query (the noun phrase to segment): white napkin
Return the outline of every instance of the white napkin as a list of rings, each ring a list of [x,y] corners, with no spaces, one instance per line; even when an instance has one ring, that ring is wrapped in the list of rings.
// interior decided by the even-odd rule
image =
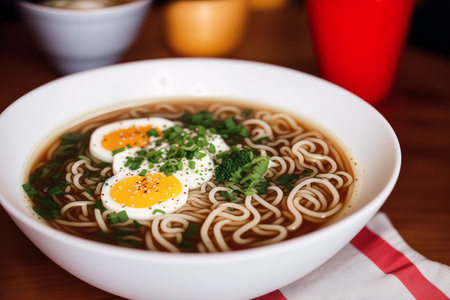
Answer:
[[[436,300],[449,299],[450,291],[450,268],[446,265],[428,260],[406,244],[384,213],[378,213],[351,242],[327,262],[314,271],[289,285],[263,296],[257,298],[254,300],[337,299],[343,299],[347,300],[356,299],[370,300],[391,299],[399,300],[406,299],[431,299]]]

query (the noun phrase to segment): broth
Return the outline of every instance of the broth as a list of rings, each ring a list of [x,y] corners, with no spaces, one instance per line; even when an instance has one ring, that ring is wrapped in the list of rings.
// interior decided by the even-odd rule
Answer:
[[[34,210],[52,226],[60,230],[82,237],[102,242],[156,251],[185,252],[216,252],[246,249],[282,241],[313,231],[341,210],[350,196],[354,176],[349,159],[331,139],[307,124],[283,112],[274,111],[231,101],[186,101],[180,100],[121,109],[96,117],[77,125],[66,132],[63,138],[52,142],[33,164],[28,183],[23,186],[32,199]],[[177,206],[173,212],[165,212],[163,208],[158,206],[149,217],[142,217],[135,207],[122,206],[127,213],[106,207],[111,199],[105,200],[105,181],[124,172],[115,170],[116,160],[113,165],[97,158],[89,140],[97,128],[121,120],[148,118],[158,117],[173,122],[190,134],[188,138],[171,146],[175,149],[173,159],[176,169],[169,172],[163,169],[163,162],[146,167],[145,172],[137,169],[134,175],[143,180],[159,166],[162,177],[178,174],[187,176],[201,169],[197,153],[207,153],[213,163],[195,188],[189,187],[185,204]],[[165,148],[170,131],[168,127],[152,138],[147,146],[138,147],[150,162],[151,150]],[[219,165],[225,166],[227,160],[231,166],[240,159],[239,154],[249,155],[250,159],[235,170],[227,180],[219,180]],[[203,140],[202,135],[207,137],[205,149],[215,148],[215,151],[197,151],[201,147],[196,144],[196,152],[186,150],[182,159],[178,157],[180,149],[192,149],[193,140]],[[210,146],[215,136],[221,136],[217,140],[226,142],[230,150],[220,143]],[[161,150],[165,154],[159,159],[170,161],[168,152]],[[157,140],[166,139],[156,148]],[[136,158],[129,154],[127,163]],[[136,210],[138,218],[129,217]],[[147,189],[144,193],[156,191]],[[186,162],[186,166],[181,166],[181,162]]]

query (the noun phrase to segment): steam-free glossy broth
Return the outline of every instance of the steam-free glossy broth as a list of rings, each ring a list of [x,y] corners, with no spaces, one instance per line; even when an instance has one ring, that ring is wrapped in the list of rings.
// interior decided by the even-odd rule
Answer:
[[[243,102],[219,100],[178,100],[125,108],[96,117],[75,126],[48,146],[33,166],[24,189],[32,200],[34,212],[57,229],[92,240],[155,251],[186,252],[218,252],[251,248],[278,242],[312,231],[341,211],[350,195],[354,177],[349,159],[329,137],[293,116],[280,111],[247,105]]]

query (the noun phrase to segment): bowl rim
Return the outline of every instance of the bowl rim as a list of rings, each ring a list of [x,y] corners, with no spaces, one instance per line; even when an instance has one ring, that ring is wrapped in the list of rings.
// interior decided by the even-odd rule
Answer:
[[[20,0],[16,2],[18,6],[31,11],[36,11],[43,14],[47,14],[56,16],[67,17],[98,17],[98,16],[110,14],[124,10],[130,10],[153,3],[153,0],[134,0],[130,2],[113,6],[82,10],[69,9],[52,7],[47,6],[40,4],[35,3],[25,0]]]
[[[327,85],[331,85],[361,102],[376,115],[391,137],[395,152],[393,153],[394,165],[391,173],[382,189],[366,204],[340,220],[312,232],[280,242],[253,248],[226,252],[210,253],[176,253],[152,251],[128,248],[94,241],[72,235],[58,230],[15,208],[0,190],[0,203],[13,220],[17,219],[42,234],[65,244],[69,244],[75,247],[99,253],[108,252],[108,255],[135,260],[155,261],[171,263],[195,265],[218,263],[222,264],[226,262],[252,260],[259,257],[263,257],[268,253],[275,253],[279,254],[292,250],[301,240],[303,244],[313,243],[314,241],[348,226],[347,224],[356,222],[365,219],[369,220],[378,210],[388,197],[395,185],[400,174],[401,162],[401,151],[398,139],[393,129],[386,119],[372,106],[356,95],[336,85],[321,78],[292,68],[261,62],[245,60],[222,58],[162,58],[137,61],[117,64],[76,73],[57,78],[29,91],[17,99],[0,114],[0,119],[19,102],[31,94],[56,84],[60,81],[71,80],[80,76],[97,72],[103,72],[108,69],[124,68],[134,65],[146,65],[155,62],[159,63],[181,61],[195,61],[199,63],[218,62],[233,62],[237,64],[268,67],[291,72],[295,72]]]

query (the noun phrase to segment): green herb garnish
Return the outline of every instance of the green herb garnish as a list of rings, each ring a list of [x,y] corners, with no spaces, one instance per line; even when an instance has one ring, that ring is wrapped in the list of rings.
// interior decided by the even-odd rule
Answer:
[[[121,147],[121,148],[116,149],[112,151],[112,154],[113,156],[121,152],[125,151],[125,147]]]
[[[47,192],[47,194],[51,195],[60,196],[65,194],[65,191],[59,186],[54,186],[50,188]]]
[[[108,222],[111,224],[119,223],[120,222],[124,222],[128,220],[129,219],[127,214],[125,210],[117,213],[110,213],[108,216]]]
[[[29,183],[27,183],[22,185],[23,190],[31,197],[37,195],[38,193],[36,189]]]
[[[150,130],[146,132],[146,133],[148,137],[159,137],[159,134],[156,129],[154,129],[154,128]]]

